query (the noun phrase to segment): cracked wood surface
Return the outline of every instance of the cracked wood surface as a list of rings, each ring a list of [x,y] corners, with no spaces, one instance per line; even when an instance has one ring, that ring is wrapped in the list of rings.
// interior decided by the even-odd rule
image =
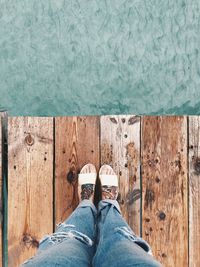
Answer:
[[[82,166],[89,162],[94,163],[98,171],[101,164],[106,163],[111,165],[119,176],[120,193],[119,202],[123,215],[135,233],[142,236],[151,245],[154,256],[166,267],[176,266],[193,267],[199,266],[199,247],[200,242],[199,229],[200,214],[199,209],[199,148],[199,116],[156,116],[111,115],[103,116],[56,117],[53,124],[53,118],[33,117],[8,117],[8,260],[8,267],[17,266],[25,260],[34,255],[39,241],[44,235],[53,231],[53,225],[66,219],[78,205],[77,192],[77,176]],[[100,199],[99,193],[96,202]],[[55,175],[55,182],[53,176],[53,171]],[[55,194],[53,199],[53,189]]]
[[[35,253],[40,240],[44,235],[53,231],[53,118],[31,117],[9,117],[8,120],[8,266],[12,267],[17,266]]]
[[[116,116],[101,116],[101,164],[107,164],[111,165],[119,177],[119,190],[120,194],[118,199],[123,216],[127,221],[136,234],[140,235],[140,200],[141,196],[140,191],[140,117],[132,115],[120,115]]]
[[[81,168],[88,162],[93,163],[98,170],[99,166],[99,117],[91,116],[85,117],[83,116],[75,117],[56,117],[55,120],[55,218],[56,224],[66,219],[76,207],[78,204],[78,199],[77,190],[78,182],[77,178]]]
[[[165,266],[174,266],[172,267],[188,266],[188,201],[187,197],[188,193],[187,182],[187,117],[181,116],[162,116],[156,117],[150,116],[142,118],[142,145],[142,192],[143,196],[142,215],[142,236],[151,244],[153,252],[157,259]]]
[[[189,116],[189,267],[200,267],[200,142],[199,144],[200,136],[200,120],[199,116]]]

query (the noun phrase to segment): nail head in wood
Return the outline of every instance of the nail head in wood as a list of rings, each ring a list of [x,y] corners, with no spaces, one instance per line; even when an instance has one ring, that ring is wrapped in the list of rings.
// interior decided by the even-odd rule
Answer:
[[[158,215],[159,219],[161,220],[165,220],[166,216],[166,214],[162,211],[160,211]]]

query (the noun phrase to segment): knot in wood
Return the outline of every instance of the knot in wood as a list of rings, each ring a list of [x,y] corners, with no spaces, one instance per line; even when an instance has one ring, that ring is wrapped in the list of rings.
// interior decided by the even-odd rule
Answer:
[[[140,117],[138,116],[131,116],[133,117],[129,118],[128,123],[128,125],[134,125],[132,124],[136,123],[140,121]]]
[[[159,183],[160,181],[159,177],[156,177],[155,179],[156,183]]]
[[[158,216],[160,220],[165,220],[166,216],[166,214],[162,211],[161,210]]]
[[[23,237],[22,239],[25,245],[31,245],[33,247],[39,247],[39,241],[34,237],[27,233],[25,233],[24,232]]]
[[[200,158],[196,158],[194,164],[194,168],[197,174],[200,174]]]
[[[111,117],[110,120],[112,123],[117,124],[118,123],[117,120],[113,117]]]
[[[155,200],[155,194],[153,190],[149,189],[146,190],[145,199],[145,204],[147,208],[149,205],[152,206],[152,204]]]
[[[150,222],[150,218],[145,218],[145,222]]]
[[[74,173],[71,169],[67,174],[67,180],[69,183],[73,183],[74,180],[75,182],[75,171]]]
[[[25,137],[25,141],[27,145],[32,146],[34,143],[34,139],[31,135],[30,133]]]

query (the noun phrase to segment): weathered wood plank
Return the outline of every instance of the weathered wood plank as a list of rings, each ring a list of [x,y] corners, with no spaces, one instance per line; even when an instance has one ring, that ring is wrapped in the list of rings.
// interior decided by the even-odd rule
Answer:
[[[35,253],[39,241],[44,235],[53,231],[53,117],[9,117],[8,120],[8,266],[17,266]]]
[[[56,223],[57,223],[66,219],[76,207],[78,203],[78,198],[77,191],[78,181],[77,176],[79,172],[83,165],[89,162],[94,164],[99,169],[99,117],[93,116],[89,116],[85,117],[83,116],[81,117],[56,117],[55,120],[55,219]]]
[[[107,163],[112,166],[119,177],[119,186],[120,196],[119,201],[122,212],[122,214],[132,228],[136,234],[140,235],[140,166],[140,117],[131,115],[121,115],[117,116],[101,116],[101,164]]]
[[[200,116],[189,116],[189,267],[200,267],[200,141]]]
[[[157,259],[166,267],[179,267],[181,266],[188,267],[188,201],[187,196],[188,192],[187,179],[187,118],[183,116],[164,116],[158,117],[148,116],[142,117],[142,136],[141,140],[142,152],[142,211],[143,222],[142,227],[143,238],[147,240],[152,247],[153,252]]]

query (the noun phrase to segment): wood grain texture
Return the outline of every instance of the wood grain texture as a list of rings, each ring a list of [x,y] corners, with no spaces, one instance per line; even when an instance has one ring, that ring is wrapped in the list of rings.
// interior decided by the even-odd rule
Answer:
[[[200,267],[200,141],[200,116],[189,116],[189,267]]]
[[[136,234],[140,235],[140,194],[141,196],[140,187],[140,117],[132,115],[121,115],[117,116],[101,116],[101,164],[108,164],[112,166],[119,177],[119,189],[120,193],[119,198],[119,202],[122,212],[123,217],[125,218]]]
[[[188,192],[187,179],[187,118],[183,116],[163,116],[159,117],[147,116],[142,117],[142,136],[141,140],[142,152],[142,217],[142,228],[143,238],[147,240],[152,247],[154,256],[166,267],[188,267],[188,200],[187,196]]]
[[[53,232],[53,143],[53,118],[35,117],[9,117],[8,120],[8,266],[18,266],[35,253],[39,241],[44,235]]]
[[[66,219],[76,207],[78,203],[78,196],[77,192],[78,180],[78,174],[83,166],[87,163],[93,163],[98,170],[99,166],[99,117],[91,116],[83,117],[56,117],[55,120],[55,219],[56,223],[57,223]]]

